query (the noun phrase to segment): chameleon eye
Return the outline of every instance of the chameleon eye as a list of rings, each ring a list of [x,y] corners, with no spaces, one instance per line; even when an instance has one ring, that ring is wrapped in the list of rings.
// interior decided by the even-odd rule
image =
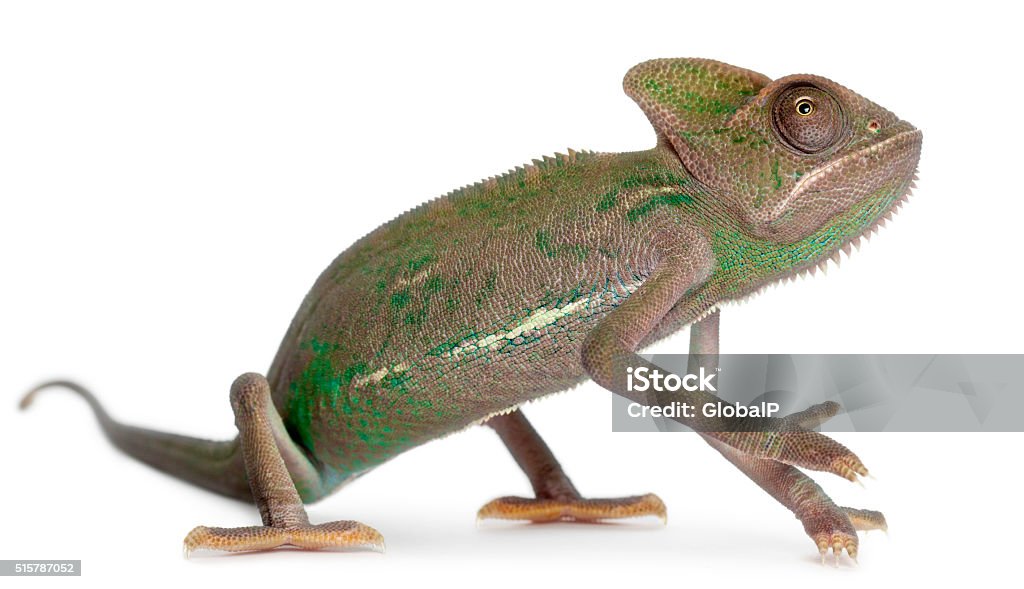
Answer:
[[[842,136],[844,128],[844,117],[838,101],[825,91],[813,86],[798,86],[788,88],[778,95],[772,110],[773,125],[776,132],[787,146],[798,152],[806,154],[816,154],[834,146]]]
[[[809,98],[803,97],[796,102],[795,109],[798,115],[805,116],[810,116],[814,111],[814,103]]]

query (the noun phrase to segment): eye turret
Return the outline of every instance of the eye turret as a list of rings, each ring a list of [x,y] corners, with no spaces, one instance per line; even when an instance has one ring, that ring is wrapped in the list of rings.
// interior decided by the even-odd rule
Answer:
[[[795,151],[806,154],[813,154],[821,152],[835,145],[844,134],[845,118],[838,101],[826,92],[814,86],[802,85],[786,89],[778,95],[772,110],[772,119],[775,130],[785,144]]]

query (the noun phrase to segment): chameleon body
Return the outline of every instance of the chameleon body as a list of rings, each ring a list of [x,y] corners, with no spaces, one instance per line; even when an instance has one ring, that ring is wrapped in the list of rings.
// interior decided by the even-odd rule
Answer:
[[[126,451],[162,469],[219,492],[258,503],[264,528],[196,528],[185,541],[188,549],[252,550],[286,544],[309,547],[380,543],[379,533],[354,521],[311,526],[301,507],[405,450],[480,422],[493,426],[531,479],[537,498],[501,498],[480,510],[481,517],[585,520],[665,513],[654,495],[616,499],[582,499],[516,406],[591,379],[623,395],[626,366],[644,364],[634,352],[691,324],[692,361],[717,357],[718,305],[750,295],[772,283],[818,268],[875,228],[908,196],[920,152],[921,132],[889,112],[828,79],[800,74],[773,81],[760,74],[706,59],[664,59],[641,63],[625,75],[624,88],[650,118],[659,140],[653,149],[629,153],[571,152],[544,159],[450,193],[402,215],[359,240],[330,264],[303,301],[266,376],[242,375],[231,388],[240,437],[230,442],[211,442],[123,426],[111,420],[87,390],[67,382],[90,400],[111,440]],[[711,425],[687,421],[739,468],[796,513],[824,555],[828,547],[856,556],[856,529],[885,526],[881,513],[837,507],[795,467],[829,471],[852,480],[868,472],[849,450],[808,428],[831,416],[836,407],[821,406],[774,423],[769,445],[764,433],[716,431]]]

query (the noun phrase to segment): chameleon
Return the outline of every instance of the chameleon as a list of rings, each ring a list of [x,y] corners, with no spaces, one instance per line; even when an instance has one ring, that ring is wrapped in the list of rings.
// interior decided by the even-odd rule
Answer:
[[[431,200],[370,232],[336,257],[317,279],[296,313],[266,374],[244,373],[231,384],[229,397],[239,435],[230,441],[211,441],[125,425],[113,419],[87,389],[72,381],[44,381],[21,400],[25,409],[42,389],[65,386],[85,398],[114,446],[149,465],[207,489],[257,505],[263,525],[237,528],[197,526],[184,539],[184,550],[255,551],[287,546],[303,549],[383,549],[383,535],[357,520],[311,524],[304,508],[402,452],[478,424],[493,428],[529,479],[535,497],[499,497],[480,508],[478,518],[537,522],[610,520],[642,516],[667,517],[665,504],[656,494],[590,499],[580,493],[519,406],[591,379],[613,393],[650,402],[626,386],[627,367],[652,366],[639,351],[689,326],[690,367],[718,365],[720,308],[776,283],[824,268],[890,220],[912,193],[923,133],[875,103],[824,77],[799,73],[774,80],[756,72],[707,59],[673,58],[645,61],[628,70],[622,87],[648,117],[657,137],[653,149],[620,153],[576,151],[545,157]],[[858,483],[869,472],[855,453],[814,429],[841,409],[831,401],[786,417],[767,417],[755,431],[740,430],[728,421],[679,417],[738,469],[795,514],[824,559],[857,558],[858,531],[888,527],[881,512],[837,506],[802,469],[831,473]],[[718,399],[706,391],[680,391],[679,399],[692,404]]]

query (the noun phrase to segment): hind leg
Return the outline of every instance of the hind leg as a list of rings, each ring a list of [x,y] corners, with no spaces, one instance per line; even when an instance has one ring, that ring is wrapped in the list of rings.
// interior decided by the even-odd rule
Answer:
[[[535,494],[535,498],[503,497],[489,502],[478,511],[478,519],[504,519],[540,522],[561,521],[593,521],[653,515],[665,520],[667,516],[665,504],[654,494],[617,498],[586,499],[580,495],[546,444],[522,413],[517,410],[508,414],[494,417],[484,423],[495,430],[529,479]]]
[[[269,384],[263,376],[249,372],[236,379],[231,388],[231,401],[239,431],[239,441],[253,498],[261,514],[263,526],[224,528],[200,526],[190,532],[183,543],[186,555],[197,549],[221,550],[234,552],[271,549],[281,546],[292,546],[308,549],[335,548],[360,548],[383,549],[383,538],[376,530],[355,521],[339,521],[316,525],[310,523],[282,453],[292,462],[303,459],[299,451],[282,433],[283,429],[272,403]],[[307,460],[305,472],[313,472]]]

